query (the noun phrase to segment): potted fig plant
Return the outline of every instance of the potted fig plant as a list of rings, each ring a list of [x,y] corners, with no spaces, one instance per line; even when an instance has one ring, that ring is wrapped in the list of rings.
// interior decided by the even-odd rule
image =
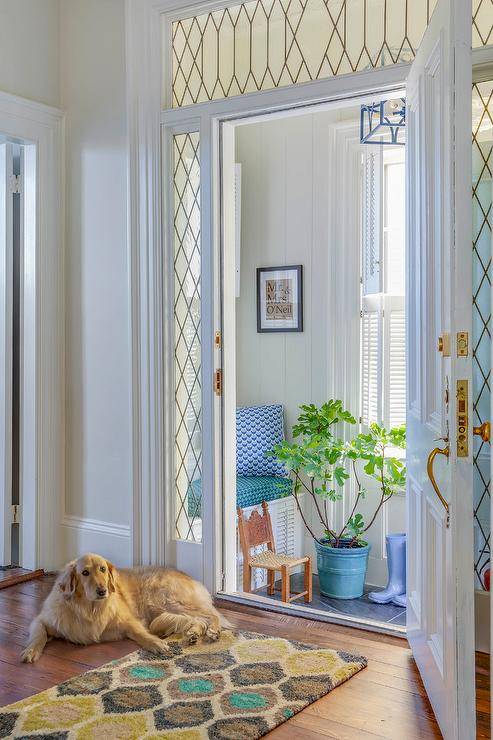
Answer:
[[[380,511],[405,485],[405,468],[402,460],[391,454],[392,448],[405,448],[405,427],[401,426],[388,430],[376,423],[371,424],[367,432],[358,434],[348,441],[337,435],[338,425],[356,425],[356,420],[350,412],[344,409],[341,400],[330,400],[319,407],[313,404],[300,406],[301,412],[292,430],[293,442],[285,440],[268,453],[282,462],[294,479],[293,493],[298,510],[306,528],[315,541],[321,594],[336,598],[357,598],[363,594],[370,545],[365,541],[365,534],[374,523]],[[354,498],[349,514],[338,529],[331,520],[328,503],[338,501],[349,494],[354,484]],[[323,534],[317,535],[307,520],[299,498],[301,491],[306,491],[312,501]],[[373,514],[366,520],[358,508],[362,500],[370,495],[375,495],[375,487],[377,491]],[[375,481],[370,492],[363,483],[363,478]]]

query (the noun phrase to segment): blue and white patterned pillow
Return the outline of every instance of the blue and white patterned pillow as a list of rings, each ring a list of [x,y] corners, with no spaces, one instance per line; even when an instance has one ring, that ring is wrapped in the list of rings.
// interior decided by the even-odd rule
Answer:
[[[236,426],[237,442],[236,447],[237,475],[254,476],[263,476],[267,475],[282,476],[286,475],[285,467],[274,458],[265,456],[266,452],[284,439],[283,407],[279,404],[237,408],[236,415]]]

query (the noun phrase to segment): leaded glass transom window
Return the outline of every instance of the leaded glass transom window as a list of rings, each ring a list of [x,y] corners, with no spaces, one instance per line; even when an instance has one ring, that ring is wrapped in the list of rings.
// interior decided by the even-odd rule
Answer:
[[[201,541],[200,491],[201,487],[202,453],[201,360],[201,267],[199,134],[195,132],[173,135],[174,248],[174,356],[175,412],[175,535],[178,539]]]
[[[172,26],[172,106],[176,107],[330,77],[336,75],[405,62],[412,60],[432,13],[436,0],[316,0],[256,0],[175,21]]]
[[[172,66],[171,100],[163,100],[163,107],[177,107],[320,79],[336,75],[412,61],[435,6],[437,0],[254,0],[214,11],[176,20],[171,26]],[[472,34],[473,48],[493,43],[493,0],[473,0]]]

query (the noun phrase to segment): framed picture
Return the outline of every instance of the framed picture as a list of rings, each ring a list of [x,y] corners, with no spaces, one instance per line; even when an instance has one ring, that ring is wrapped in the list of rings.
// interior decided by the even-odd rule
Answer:
[[[302,281],[303,269],[301,264],[296,266],[267,267],[257,268],[257,332],[303,332],[303,290]]]

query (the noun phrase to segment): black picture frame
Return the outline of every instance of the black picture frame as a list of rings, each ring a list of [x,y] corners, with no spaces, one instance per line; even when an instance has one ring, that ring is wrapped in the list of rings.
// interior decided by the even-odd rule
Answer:
[[[287,266],[261,267],[257,268],[257,333],[303,332],[303,265],[289,265]],[[288,301],[273,301],[268,308],[267,295],[264,302],[262,292],[270,273],[272,275],[271,280],[284,281],[291,279],[295,279],[295,299],[291,304],[291,311],[286,310]],[[277,318],[269,319],[266,314],[270,313]],[[269,326],[270,320],[277,325]],[[291,277],[285,273],[292,273]]]

